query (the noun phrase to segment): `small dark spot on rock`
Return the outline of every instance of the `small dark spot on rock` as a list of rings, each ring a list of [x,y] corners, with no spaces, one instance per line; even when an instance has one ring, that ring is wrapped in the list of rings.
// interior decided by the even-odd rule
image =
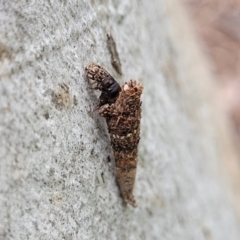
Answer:
[[[108,163],[109,162],[111,162],[111,159],[109,155],[107,158]]]
[[[50,168],[49,172],[49,176],[53,176],[55,172],[55,169],[54,168]]]
[[[206,240],[208,240],[212,239],[212,233],[210,229],[207,227],[205,226],[204,225],[202,230]]]
[[[103,183],[105,183],[104,174],[102,171],[101,176]]]
[[[146,209],[149,216],[152,216],[153,214],[152,210],[149,208]]]
[[[78,105],[78,101],[76,96],[74,94],[73,98],[73,102],[76,107]]]
[[[42,116],[46,117],[44,118],[48,120],[49,118],[49,113],[47,112]]]
[[[12,58],[11,52],[10,51],[7,47],[0,42],[0,61],[4,61],[2,60],[7,59],[11,60]]]
[[[70,108],[72,105],[72,99],[71,95],[69,91],[69,87],[64,83],[59,84],[60,88],[55,92],[53,90],[51,94],[52,98],[52,102],[55,106],[58,109],[62,110],[64,108]]]

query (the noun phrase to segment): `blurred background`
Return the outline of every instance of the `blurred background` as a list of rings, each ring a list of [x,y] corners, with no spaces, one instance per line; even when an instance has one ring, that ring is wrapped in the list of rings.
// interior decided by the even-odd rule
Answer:
[[[202,43],[202,49],[206,54],[212,64],[212,71],[219,87],[218,94],[219,101],[230,120],[232,127],[233,136],[240,150],[240,66],[240,0],[213,0],[209,1],[205,0],[182,0],[186,6],[192,20],[196,27],[196,29]]]

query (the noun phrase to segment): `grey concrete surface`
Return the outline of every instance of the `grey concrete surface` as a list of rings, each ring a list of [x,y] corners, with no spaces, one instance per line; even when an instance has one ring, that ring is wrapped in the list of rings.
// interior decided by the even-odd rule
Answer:
[[[175,1],[125,1],[65,1],[16,0],[0,2],[0,206],[0,239],[162,239],[167,240],[186,239],[240,239],[240,232],[238,214],[232,201],[235,197],[231,186],[221,168],[222,156],[227,156],[229,161],[234,160],[233,148],[229,147],[229,156],[221,138],[228,138],[228,134],[224,135],[220,129],[227,133],[227,127],[221,121],[217,126],[213,116],[223,117],[215,108],[208,81],[210,78],[195,49],[186,26],[182,26],[178,16],[184,14]],[[84,74],[84,67],[91,62],[98,63],[107,69],[121,83],[130,79],[136,79],[144,85],[144,91],[142,99],[143,113],[139,151],[139,160],[134,195],[139,205],[136,209],[125,205],[121,199],[115,177],[113,156],[105,121],[91,110],[97,105],[97,94],[89,89]],[[107,48],[106,35],[110,31],[115,39],[122,66],[123,76],[119,76],[111,65],[111,58]]]

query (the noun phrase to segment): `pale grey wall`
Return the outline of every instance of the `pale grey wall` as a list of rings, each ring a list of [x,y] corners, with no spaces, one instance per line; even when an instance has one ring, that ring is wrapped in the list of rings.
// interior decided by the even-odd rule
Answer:
[[[0,239],[170,239],[199,239],[240,239],[238,215],[231,201],[232,196],[231,188],[222,173],[219,161],[225,153],[221,140],[222,136],[218,130],[225,126],[216,127],[213,112],[207,81],[209,77],[191,42],[187,45],[185,40],[190,39],[185,24],[176,26],[181,22],[177,16],[183,13],[176,2],[155,0],[149,1],[73,1],[59,1],[18,0],[14,1],[1,1],[0,6],[0,148]],[[122,202],[115,178],[113,157],[104,119],[91,111],[97,103],[97,95],[87,88],[87,83],[84,77],[84,66],[92,62],[99,63],[107,69],[122,83],[132,78],[144,84],[142,129],[139,150],[139,163],[134,194],[138,204],[136,210]],[[110,56],[107,48],[106,35],[110,30],[116,41],[124,75],[120,78],[110,64]]]

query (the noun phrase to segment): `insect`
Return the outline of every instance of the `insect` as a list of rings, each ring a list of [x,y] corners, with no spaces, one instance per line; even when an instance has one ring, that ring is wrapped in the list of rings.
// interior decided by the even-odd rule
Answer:
[[[137,205],[132,193],[135,181],[137,162],[137,155],[138,151],[137,149],[140,138],[141,100],[140,99],[143,89],[142,85],[133,80],[126,83],[121,87],[107,71],[100,66],[95,64],[91,64],[85,68],[89,80],[92,80],[96,86],[92,88],[102,91],[98,108],[98,113],[106,119],[107,124],[115,159],[116,171],[117,178],[122,196],[125,202],[135,207]]]
[[[92,88],[92,89],[96,89],[102,91],[101,95],[100,96],[100,102],[98,108],[105,104],[110,104],[114,102],[118,96],[121,89],[120,85],[117,82],[107,71],[100,66],[95,64],[91,64],[86,67],[87,76],[89,80],[92,80],[92,85],[96,84]]]

